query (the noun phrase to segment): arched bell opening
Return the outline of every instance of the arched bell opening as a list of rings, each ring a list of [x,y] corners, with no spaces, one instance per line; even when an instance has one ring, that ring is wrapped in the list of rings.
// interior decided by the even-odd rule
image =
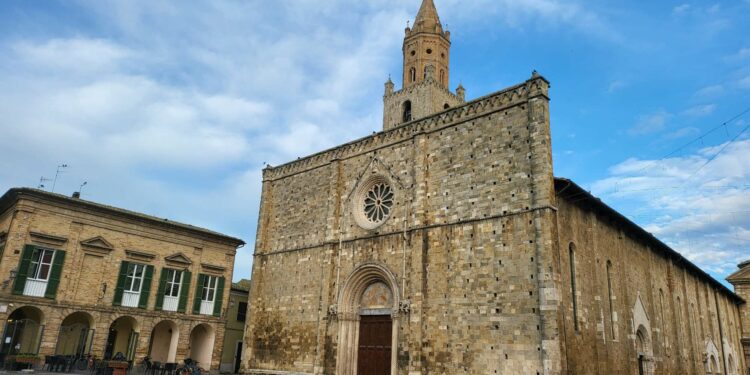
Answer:
[[[1,355],[38,354],[44,332],[44,314],[40,309],[30,306],[24,306],[16,309],[9,316],[5,324],[4,335],[0,349]]]
[[[94,320],[92,316],[85,312],[74,312],[63,319],[59,332],[55,350],[55,354],[59,355],[74,356],[82,358],[91,353],[94,334]]]

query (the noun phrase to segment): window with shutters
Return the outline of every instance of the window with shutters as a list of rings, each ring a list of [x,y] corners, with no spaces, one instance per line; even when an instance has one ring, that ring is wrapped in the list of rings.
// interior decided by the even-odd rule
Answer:
[[[201,299],[200,314],[207,315],[212,315],[214,312],[214,303],[216,299],[216,293],[218,277],[205,275],[201,295]]]
[[[248,303],[246,302],[239,302],[238,306],[237,317],[237,321],[241,322],[245,322],[246,318],[246,315],[248,307]]]
[[[144,275],[145,265],[129,263],[125,281],[122,303],[122,306],[131,307],[138,307],[139,305],[140,295],[142,287]]]
[[[166,283],[163,304],[163,310],[168,311],[177,311],[179,303],[180,292],[183,276],[183,271],[169,269],[166,272]]]
[[[47,249],[35,248],[29,264],[29,270],[23,294],[27,296],[44,297],[47,287],[55,251]]]

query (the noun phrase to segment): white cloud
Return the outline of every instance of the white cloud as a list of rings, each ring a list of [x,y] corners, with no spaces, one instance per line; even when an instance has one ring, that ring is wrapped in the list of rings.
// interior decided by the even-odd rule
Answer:
[[[628,86],[628,83],[624,81],[620,80],[615,80],[609,84],[607,91],[609,93],[613,93],[622,89]]]
[[[716,109],[716,105],[712,104],[708,104],[702,105],[695,106],[683,111],[683,115],[694,117],[701,117],[709,115],[713,113]]]
[[[528,0],[520,2],[513,0],[476,0],[472,1],[454,0],[443,0],[436,4],[442,14],[449,14],[453,18],[463,22],[467,21],[468,25],[472,23],[495,22],[500,17],[508,26],[521,29],[532,25],[543,28],[564,26],[570,27],[585,35],[619,42],[623,38],[609,21],[604,17],[594,11],[589,5],[573,0]]]
[[[720,96],[725,92],[723,85],[712,85],[699,89],[694,95],[695,97],[702,98],[712,98]]]
[[[747,59],[750,59],[750,48],[741,48],[738,52],[732,55],[726,57],[726,60],[732,62],[740,62]]]
[[[630,159],[611,167],[608,177],[593,184],[592,190],[606,201],[614,202],[614,206],[622,205],[627,215],[702,267],[720,274],[731,272],[738,262],[748,257],[745,247],[750,238],[750,166],[743,161],[750,159],[750,140],[745,139],[731,144],[708,165],[705,165],[725,144],[700,149],[689,155],[661,160],[646,160]]]
[[[678,139],[687,137],[692,136],[696,136],[700,133],[700,129],[693,127],[685,127],[677,130],[666,135],[665,138],[670,139]]]
[[[662,109],[654,113],[639,117],[634,126],[629,129],[629,134],[634,135],[644,135],[659,132],[665,129],[667,122],[673,115]]]
[[[69,37],[0,40],[0,86],[13,89],[0,91],[0,112],[3,116],[0,146],[5,155],[24,155],[20,158],[0,158],[2,186],[36,186],[39,176],[51,177],[57,164],[64,162],[71,166],[58,182],[57,192],[70,193],[87,180],[84,198],[206,227],[243,238],[250,243],[238,256],[236,278],[249,277],[263,162],[279,164],[369,133],[380,126],[382,85],[388,75],[388,67],[398,60],[404,21],[412,16],[401,7],[392,8],[373,0],[354,4],[342,1],[323,2],[289,1],[261,7],[258,2],[211,1],[182,8],[167,2],[138,1],[80,2],[80,14],[92,14],[102,33]],[[339,11],[344,7],[363,8],[346,12]]]
[[[673,14],[677,15],[681,15],[684,14],[691,9],[691,5],[689,4],[681,4],[679,5],[674,7],[673,10]]]

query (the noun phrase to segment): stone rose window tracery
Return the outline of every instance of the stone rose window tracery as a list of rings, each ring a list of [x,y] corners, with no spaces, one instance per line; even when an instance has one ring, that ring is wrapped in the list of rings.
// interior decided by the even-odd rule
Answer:
[[[366,217],[373,223],[379,223],[385,220],[390,214],[393,204],[393,192],[390,186],[384,183],[380,183],[375,185],[368,191],[363,203]]]
[[[373,175],[362,183],[357,189],[353,196],[352,205],[353,215],[357,224],[364,229],[371,230],[375,229],[385,223],[393,213],[395,206],[395,197],[396,193],[392,185],[388,179],[381,175]]]

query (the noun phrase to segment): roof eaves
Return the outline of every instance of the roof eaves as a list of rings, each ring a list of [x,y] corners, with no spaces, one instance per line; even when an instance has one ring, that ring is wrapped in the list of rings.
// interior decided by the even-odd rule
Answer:
[[[650,233],[587,191],[569,179],[555,177],[555,189],[557,195],[566,198],[565,194],[574,195],[582,198],[576,198],[572,203],[588,202],[610,215],[650,243],[664,252],[679,264],[685,264],[686,268],[694,272],[718,289],[726,294],[738,304],[744,304],[745,300],[686,258]]]

